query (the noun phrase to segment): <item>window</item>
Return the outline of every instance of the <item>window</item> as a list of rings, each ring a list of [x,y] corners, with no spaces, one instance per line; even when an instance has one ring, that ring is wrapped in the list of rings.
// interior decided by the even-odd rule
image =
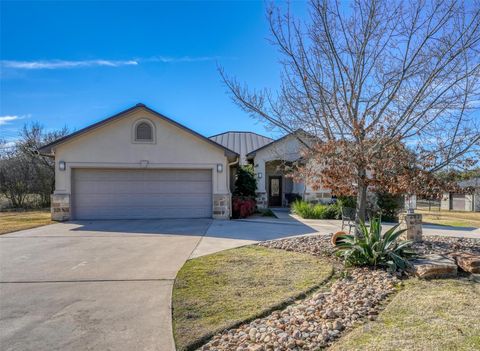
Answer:
[[[134,127],[134,141],[137,142],[142,142],[153,143],[154,141],[154,127],[151,123],[151,122],[145,120],[141,120],[136,123]]]

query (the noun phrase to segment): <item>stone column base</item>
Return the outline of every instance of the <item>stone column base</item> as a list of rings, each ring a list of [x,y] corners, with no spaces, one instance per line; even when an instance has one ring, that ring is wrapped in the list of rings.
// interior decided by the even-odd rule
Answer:
[[[231,194],[213,194],[213,218],[216,219],[229,219],[231,215]]]
[[[257,192],[256,195],[256,204],[257,208],[262,209],[264,209],[268,207],[268,202],[267,193],[265,192]]]
[[[399,217],[399,222],[400,224],[399,229],[406,229],[406,230],[401,237],[406,240],[412,240],[416,242],[422,241],[422,214],[412,214],[402,213]]]
[[[51,197],[51,216],[52,220],[57,221],[65,221],[70,219],[70,194],[52,194]]]

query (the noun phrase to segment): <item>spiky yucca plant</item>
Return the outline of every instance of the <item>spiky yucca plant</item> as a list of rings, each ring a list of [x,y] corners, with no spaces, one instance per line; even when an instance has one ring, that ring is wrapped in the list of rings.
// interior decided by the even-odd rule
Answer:
[[[389,271],[394,271],[407,268],[408,264],[408,258],[415,254],[407,248],[411,247],[412,241],[402,241],[398,240],[400,236],[405,230],[397,230],[398,225],[394,226],[383,234],[382,233],[381,222],[379,218],[372,219],[369,229],[364,223],[360,223],[359,230],[359,235],[344,235],[340,236],[336,243],[336,247],[337,255],[343,258],[347,265],[364,266],[383,266],[387,267]]]

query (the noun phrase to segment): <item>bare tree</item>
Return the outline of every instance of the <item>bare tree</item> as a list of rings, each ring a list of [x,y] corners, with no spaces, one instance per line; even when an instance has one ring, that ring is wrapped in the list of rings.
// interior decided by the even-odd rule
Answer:
[[[292,16],[289,11],[270,6],[267,16],[272,36],[271,42],[280,50],[281,84],[277,91],[252,89],[230,77],[220,68],[220,73],[234,101],[248,113],[285,132],[290,132],[300,128],[318,137],[319,143],[306,147],[306,154],[321,163],[320,182],[334,187],[338,194],[355,193],[357,197],[357,217],[363,221],[365,217],[366,193],[368,186],[381,186],[393,192],[410,191],[431,181],[429,175],[450,165],[474,165],[478,158],[480,142],[479,94],[480,62],[480,9],[478,3],[469,2],[465,4],[456,0],[423,0],[401,1],[377,0],[354,0],[349,8],[337,1],[310,0],[308,21],[300,21]]]
[[[44,127],[37,122],[24,125],[20,133],[20,139],[16,142],[17,151],[30,161],[35,173],[35,180],[32,186],[36,194],[40,195],[41,203],[42,208],[50,204],[50,196],[53,192],[55,188],[55,166],[54,159],[41,155],[38,150],[42,146],[58,139],[68,134],[69,130],[66,126],[58,130],[46,131]]]
[[[65,127],[59,130],[51,131],[47,131],[38,123],[32,123],[24,126],[20,133],[19,138],[15,142],[7,143],[4,141],[0,143],[0,191],[5,197],[9,199],[13,207],[20,208],[27,205],[45,207],[50,204],[50,197],[55,187],[55,179],[54,175],[55,165],[53,159],[39,154],[38,149],[42,146],[68,134],[68,128]],[[38,199],[35,204],[28,201],[29,197]]]

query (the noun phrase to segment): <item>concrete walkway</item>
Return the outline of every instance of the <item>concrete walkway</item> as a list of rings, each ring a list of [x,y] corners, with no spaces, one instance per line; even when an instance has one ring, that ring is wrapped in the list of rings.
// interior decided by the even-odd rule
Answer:
[[[322,234],[326,234],[342,230],[341,229],[341,220],[319,220],[303,219],[300,217],[292,214],[285,209],[273,210],[274,214],[278,217],[278,220],[291,223],[300,223],[311,228],[318,233]],[[423,234],[425,235],[453,237],[474,238],[480,239],[480,228],[468,227],[456,227],[443,225],[423,224]],[[384,229],[390,228],[396,224],[390,223],[381,223]]]

